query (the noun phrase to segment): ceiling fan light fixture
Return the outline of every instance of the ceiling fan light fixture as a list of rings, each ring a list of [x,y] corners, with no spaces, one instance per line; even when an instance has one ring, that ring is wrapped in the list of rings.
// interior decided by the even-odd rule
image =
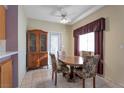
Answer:
[[[62,18],[60,21],[60,23],[65,24],[69,22],[70,21],[66,18]]]
[[[61,18],[59,21],[59,23],[66,24],[70,22],[71,20],[68,18],[68,14],[66,10],[65,11],[63,7],[62,7],[58,8],[58,9],[55,14],[57,15],[55,16],[59,15],[57,16]]]

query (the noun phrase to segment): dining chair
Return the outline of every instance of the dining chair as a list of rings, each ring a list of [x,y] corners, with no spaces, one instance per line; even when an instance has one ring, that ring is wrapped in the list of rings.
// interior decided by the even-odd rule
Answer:
[[[66,52],[64,51],[57,51],[57,57],[61,56],[65,56],[66,54]]]
[[[55,76],[55,87],[57,84],[57,73],[69,73],[69,71],[68,67],[60,65],[58,63],[56,59],[55,54],[52,54],[50,53],[51,60],[52,64],[52,81],[54,78],[54,74]]]
[[[80,56],[82,56],[84,58],[89,57],[94,55],[94,53],[90,51],[82,51],[80,52]],[[76,69],[78,69],[82,70],[82,66],[77,66]]]
[[[82,57],[93,56],[93,52],[89,51],[81,51],[81,55]]]
[[[93,78],[93,88],[95,88],[95,80],[97,68],[97,65],[100,59],[100,56],[99,55],[95,55],[90,57],[89,56],[85,58],[84,65],[83,63],[82,71],[80,70],[75,69],[77,70],[75,71],[77,75],[78,74],[81,78],[82,76],[83,84],[83,89],[85,86],[85,79],[89,78]]]
[[[65,66],[66,68],[67,66],[70,71],[70,66],[67,65],[62,62],[58,59],[60,56],[66,56],[66,52],[64,51],[57,51],[57,54],[58,64],[64,67]],[[67,75],[65,74],[67,73],[63,73],[63,76]]]

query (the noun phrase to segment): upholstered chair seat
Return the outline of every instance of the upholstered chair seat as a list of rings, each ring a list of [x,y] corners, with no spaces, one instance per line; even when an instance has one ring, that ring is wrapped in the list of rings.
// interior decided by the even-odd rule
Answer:
[[[69,72],[69,68],[67,66],[60,62],[58,62],[57,65],[57,69],[58,73],[64,72],[62,73],[68,73]]]

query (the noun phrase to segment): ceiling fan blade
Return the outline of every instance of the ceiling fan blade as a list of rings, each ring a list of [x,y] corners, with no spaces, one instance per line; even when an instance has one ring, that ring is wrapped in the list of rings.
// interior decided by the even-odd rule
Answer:
[[[51,15],[58,17],[61,17],[63,15],[68,15],[67,11],[66,10],[67,8],[71,6],[72,5],[57,5],[55,9],[54,7],[54,9],[51,13]]]

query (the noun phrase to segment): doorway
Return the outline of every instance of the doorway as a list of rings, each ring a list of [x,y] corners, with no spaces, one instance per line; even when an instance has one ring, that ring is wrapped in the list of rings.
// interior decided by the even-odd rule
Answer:
[[[54,53],[57,57],[57,51],[60,51],[62,46],[62,42],[61,33],[59,32],[49,32],[48,35],[48,39],[49,37],[48,42],[48,49],[49,53]],[[48,63],[50,66],[51,63],[49,55],[48,58]]]

